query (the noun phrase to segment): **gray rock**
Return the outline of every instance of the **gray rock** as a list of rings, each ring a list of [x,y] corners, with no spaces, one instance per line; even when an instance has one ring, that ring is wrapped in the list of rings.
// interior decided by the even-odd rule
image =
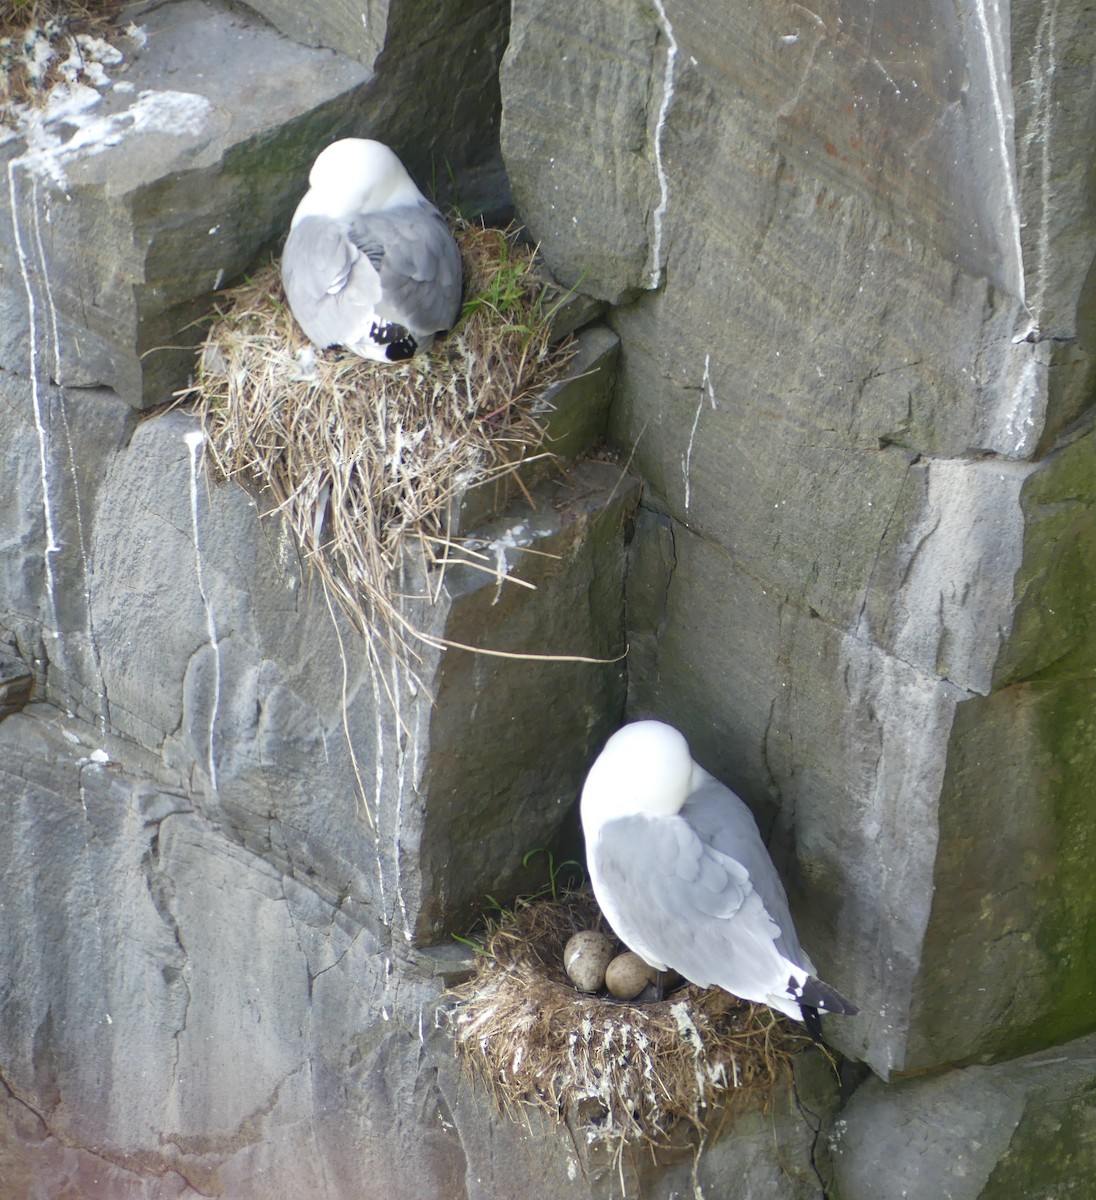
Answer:
[[[1015,100],[1015,138],[1019,199],[1023,214],[1019,232],[1023,254],[1026,296],[1040,337],[1059,339],[1084,338],[1091,353],[1094,288],[1092,252],[1096,221],[1092,203],[1080,181],[1084,162],[1096,139],[1096,83],[1084,65],[1093,43],[1092,19],[1082,3],[1069,2],[1053,8],[1026,0],[1011,9],[1012,89]]]
[[[653,63],[658,27],[649,10],[628,0],[589,6],[570,0],[547,9],[534,3],[514,3],[509,43],[500,70],[503,105],[501,132],[502,149],[517,206],[554,274],[564,283],[616,304],[645,285],[650,270],[647,226],[659,199],[658,179],[648,156],[650,111],[659,83]]]
[[[619,338],[605,325],[593,324],[581,330],[575,337],[575,351],[562,378],[546,387],[532,411],[545,433],[544,453],[536,455],[513,476],[467,488],[453,505],[451,527],[454,532],[471,531],[500,515],[521,490],[558,473],[561,459],[565,462],[576,459],[604,442],[618,359]]]
[[[1013,1197],[1088,1195],[1096,1169],[1096,1111],[1091,1100],[1096,1073],[1096,1039],[1089,1037],[1047,1052],[993,1067],[972,1067],[929,1078],[904,1081],[887,1087],[872,1079],[855,1094],[835,1126],[831,1146],[839,1200],[1009,1200]]]
[[[1019,498],[1025,526],[1024,557],[1014,582],[1011,633],[997,662],[994,692],[960,705],[948,746],[948,767],[939,804],[940,849],[937,857],[932,919],[926,931],[924,976],[916,997],[911,1060],[926,1063],[976,1054],[981,1059],[1004,1057],[1069,1040],[1091,1029],[1091,1010],[1085,999],[1096,962],[1096,948],[1087,934],[1096,919],[1096,894],[1088,848],[1096,752],[1091,735],[1091,682],[1096,659],[1091,632],[1096,615],[1096,440],[1091,416],[1027,478]]]
[[[97,640],[90,608],[92,519],[105,465],[133,433],[134,411],[107,389],[60,389],[7,371],[0,374],[0,435],[6,448],[3,523],[5,534],[0,544],[0,577],[3,581],[3,603],[0,607],[0,637],[33,675],[37,695],[51,694],[63,708],[93,723],[104,723],[103,693],[96,660]]]
[[[431,688],[434,698],[419,790],[427,802],[421,839],[412,853],[413,869],[423,881],[422,920],[432,935],[459,922],[463,912],[480,910],[485,892],[512,892],[518,865],[527,851],[553,843],[576,798],[588,761],[618,722],[624,705],[623,528],[638,495],[635,483],[611,463],[578,464],[559,485],[536,492],[536,510],[517,508],[480,534],[484,547],[526,544],[553,557],[532,555],[520,560],[519,574],[537,587],[535,594],[513,587],[498,591],[480,572],[456,573],[449,586],[452,601],[443,636],[456,643],[508,652],[587,657],[599,663],[539,662],[450,651],[437,666]]]
[[[8,1193],[23,1200],[47,1200],[67,1186],[89,1197],[229,1196],[249,1200],[290,1193],[340,1200],[380,1197],[598,1197],[616,1196],[618,1170],[612,1152],[586,1149],[562,1126],[533,1117],[529,1125],[499,1116],[486,1094],[460,1071],[443,1020],[444,952],[408,953],[395,931],[360,923],[347,897],[333,903],[305,877],[294,879],[269,851],[258,855],[204,816],[196,799],[142,777],[153,760],[130,744],[106,762],[95,729],[36,705],[0,724],[0,780],[9,808],[0,836],[6,869],[0,880],[1,910],[23,936],[4,939],[5,1018],[0,1031],[0,1163]],[[779,1200],[803,1200],[823,1194],[811,1164],[817,1114],[833,1108],[828,1065],[804,1063],[796,1074],[802,1112],[789,1085],[782,1086],[769,1113],[746,1111],[728,1135],[705,1146],[697,1162],[685,1145],[659,1169],[645,1152],[625,1155],[625,1175],[666,1196],[693,1183],[720,1193],[738,1179]]]
[[[23,662],[16,658],[0,653],[0,720],[25,707],[33,693],[33,674]]]
[[[243,0],[288,37],[310,46],[327,48],[360,62],[371,74],[357,104],[360,136],[379,136],[394,147],[424,190],[438,201],[458,206],[468,217],[487,211],[496,215],[510,207],[509,187],[498,151],[499,110],[498,65],[506,44],[510,5],[503,0],[451,0],[442,6],[427,0],[336,0],[332,3],[301,4],[294,0]]]
[[[967,480],[991,470],[985,494],[1005,488],[997,508],[968,503],[945,546],[961,554],[939,577],[950,581],[916,605],[906,602],[923,558],[897,580],[890,612],[926,622],[923,645],[894,638],[897,654],[856,633],[843,632],[744,570],[735,556],[667,518],[641,510],[629,576],[630,714],[662,716],[681,724],[701,761],[752,803],[790,887],[799,933],[823,975],[862,1006],[861,1017],[828,1023],[828,1038],[882,1073],[967,1058],[1009,1056],[1087,1031],[1091,1010],[1077,998],[1093,968],[1084,932],[1096,915],[1085,846],[1093,762],[1087,722],[1093,619],[1093,435],[1087,427],[1037,467],[988,461],[972,466]],[[997,535],[1002,527],[1014,530],[1007,556]],[[927,470],[958,474],[951,464],[932,462]],[[951,582],[966,576],[971,578],[964,597]],[[925,481],[919,464],[909,478]],[[936,506],[944,528],[948,509]]]
[[[865,25],[851,11],[773,19],[771,12],[697,2],[686,5],[620,3],[589,17],[575,6],[564,19],[519,2],[503,74],[503,148],[519,205],[561,279],[628,303],[608,317],[621,339],[619,384],[608,436],[647,481],[628,583],[629,713],[664,717],[684,728],[699,759],[752,803],[788,880],[802,937],[824,975],[862,1005],[862,1017],[830,1024],[829,1037],[881,1073],[954,1060],[1021,1053],[1091,1028],[1075,995],[1089,972],[1090,891],[1068,847],[1082,842],[1090,763],[1080,728],[1093,696],[1079,630],[1091,625],[1090,572],[1079,564],[1091,539],[1091,487],[1075,462],[1088,456],[1093,346],[1077,331],[1091,324],[1092,200],[1081,180],[1092,161],[1090,80],[1073,79],[1096,35],[1075,3],[1056,15],[1025,4],[1010,28],[966,2],[953,10],[885,3]],[[619,273],[607,282],[599,247],[609,248]],[[1065,754],[1067,798],[1051,783]],[[900,54],[881,30],[902,28]],[[612,98],[620,121],[598,119]]]
[[[1093,891],[1090,864],[1094,559],[1092,86],[1093,30],[1083,5],[881,3],[816,14],[701,1],[517,7],[502,79],[504,148],[519,204],[561,281],[623,305],[581,341],[588,378],[561,391],[553,428],[567,457],[604,432],[648,480],[620,596],[637,488],[609,461],[529,477],[533,510],[499,488],[469,497],[461,518],[489,556],[549,549],[526,565],[535,593],[454,569],[437,604],[407,599],[406,615],[431,637],[411,681],[327,608],[284,534],[247,493],[196,473],[183,412],[137,422],[134,408],[165,402],[191,366],[184,326],[282,232],[318,142],[345,132],[383,135],[443,197],[500,204],[495,66],[508,21],[506,4],[253,5],[309,50],[226,6],[184,0],[132,9],[148,32],[77,138],[61,123],[45,132],[72,141],[31,158],[14,137],[0,144],[16,203],[0,231],[0,434],[7,453],[0,561],[0,644],[40,700],[0,721],[0,903],[10,935],[0,943],[0,1175],[14,1195],[409,1197],[609,1196],[620,1189],[615,1165],[558,1127],[503,1120],[460,1075],[436,1016],[441,987],[467,970],[467,955],[435,943],[483,904],[544,879],[524,851],[560,847],[584,767],[627,708],[680,723],[699,758],[754,806],[785,875],[802,936],[822,972],[865,1010],[827,1035],[881,1074],[1057,1051],[858,1091],[836,1132],[834,1173],[844,1200],[880,1195],[879,1149],[958,1197],[1083,1190],[1092,1172],[1089,1042],[1061,1045],[1091,1029]],[[694,1158],[624,1164],[643,1194],[833,1195],[822,1144],[787,1092]],[[530,662],[473,654],[436,639],[521,653],[577,653],[623,663]],[[832,1083],[803,1078],[795,1080],[806,1111],[832,1120]],[[409,560],[404,591],[424,591]]]
[[[698,760],[751,804],[789,891],[800,937],[823,977],[861,1007],[861,1016],[829,1022],[827,1037],[883,1072],[901,1064],[906,1035],[905,1011],[920,959],[936,843],[935,804],[958,689],[896,660],[787,603],[774,605],[765,586],[745,572],[719,547],[675,524],[671,525],[673,557],[651,581],[651,593],[663,602],[650,607],[642,634],[655,665],[645,664],[629,695],[630,715],[671,718],[685,733]],[[831,690],[834,675],[843,681],[839,704]],[[640,616],[638,601],[628,611]]]
[[[384,1179],[388,1195],[413,1196],[424,1181],[438,1178],[439,1194],[459,1195],[461,1150],[439,1121],[431,1071],[411,1085],[419,1066],[449,1047],[424,1055],[423,1038],[433,1027],[439,983],[403,963],[393,972],[398,948],[208,823],[185,795],[155,786],[126,769],[140,755],[130,747],[125,761],[98,762],[77,742],[95,731],[30,709],[0,726],[0,768],[11,807],[1,833],[6,866],[1,887],[5,920],[18,921],[26,936],[4,940],[5,1013],[1,1041],[0,1156],[7,1194],[30,1200],[74,1187],[81,1196],[139,1197],[223,1194],[244,1198],[293,1193],[334,1198],[373,1195],[374,1180]],[[409,1129],[407,1152],[391,1156],[393,1129]]]
[[[537,589],[499,588],[494,574],[450,568],[440,602],[407,610],[426,634],[466,646],[527,655],[578,655],[611,661],[603,665],[487,657],[462,649],[424,650],[415,687],[382,656],[383,678],[370,671],[359,637],[331,613],[276,523],[264,534],[252,499],[238,486],[215,487],[195,475],[185,438],[193,423],[176,413],[140,425],[128,447],[114,458],[101,491],[91,548],[96,659],[113,734],[155,752],[167,769],[207,796],[206,803],[244,843],[294,870],[297,863],[330,898],[348,893],[387,925],[394,921],[409,938],[428,939],[479,909],[485,892],[514,885],[524,851],[552,843],[595,745],[606,736],[624,701],[619,614],[623,559],[621,526],[635,492],[608,463],[579,466],[568,480],[540,484],[536,512],[518,506],[476,534],[487,552],[515,555],[533,541],[542,554],[526,556],[519,573]],[[409,595],[425,588],[410,574],[404,584]],[[589,599],[581,608],[564,601],[577,591]]]
[[[57,378],[69,387],[109,386],[135,407],[164,403],[193,369],[192,347],[202,336],[194,321],[208,313],[215,290],[255,264],[260,251],[284,232],[318,144],[362,123],[354,95],[367,76],[362,66],[332,52],[303,49],[264,26],[201,0],[183,0],[139,14],[148,43],[126,42],[127,63],[114,71],[115,83],[81,119],[79,131],[32,116],[29,146],[18,137],[0,147],[14,196],[13,228],[0,234],[2,329],[0,361],[12,370]],[[34,296],[33,328],[26,290]],[[34,347],[38,361],[32,369],[28,347]]]
[[[294,3],[290,0],[243,0],[247,7],[260,14],[285,36],[306,46],[333,49],[348,57],[356,59],[371,72],[375,70],[377,57],[383,49],[392,5],[384,0],[368,0],[364,3],[340,0],[321,5]]]
[[[547,445],[553,454],[564,460],[573,459],[604,442],[607,428],[609,405],[615,383],[620,339],[605,325],[592,325],[583,329],[577,338],[578,348],[568,367],[567,378],[546,389],[540,408],[544,410],[543,421],[547,434]]]

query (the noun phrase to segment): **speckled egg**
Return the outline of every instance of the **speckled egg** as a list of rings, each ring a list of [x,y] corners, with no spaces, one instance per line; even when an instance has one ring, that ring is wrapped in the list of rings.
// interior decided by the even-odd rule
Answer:
[[[618,955],[609,962],[605,972],[605,983],[611,995],[618,999],[629,1000],[636,998],[656,976],[656,972],[638,955],[630,951]]]
[[[600,989],[605,981],[606,968],[613,954],[613,944],[605,934],[592,930],[584,930],[573,935],[566,944],[564,951],[564,966],[567,974],[578,990],[584,992],[594,992]]]

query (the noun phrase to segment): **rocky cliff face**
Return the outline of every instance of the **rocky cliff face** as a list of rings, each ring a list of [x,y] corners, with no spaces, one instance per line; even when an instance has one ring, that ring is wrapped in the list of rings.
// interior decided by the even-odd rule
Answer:
[[[1092,489],[1081,463],[1091,451],[1092,355],[1085,349],[1094,211],[1077,187],[1092,160],[1092,79],[1073,72],[1094,32],[1080,8],[1015,5],[1011,16],[981,4],[835,4],[818,9],[622,3],[586,18],[583,5],[517,5],[503,72],[503,147],[517,200],[557,271],[617,304],[610,320],[621,337],[621,384],[610,433],[649,483],[649,513],[637,537],[630,710],[677,720],[709,766],[772,815],[800,898],[804,937],[833,981],[864,1005],[865,1016],[830,1031],[837,1044],[883,1073],[1040,1047],[1090,1028],[1073,997],[1095,968],[1087,929],[1096,900],[1070,847],[1088,835],[1086,805],[1050,762],[1092,771],[1084,731],[1092,568],[1062,546],[1092,538]],[[548,105],[538,89],[553,58],[562,76]]]
[[[6,458],[0,565],[0,863],[0,1174],[12,1196],[496,1197],[614,1194],[615,1168],[555,1128],[501,1119],[458,1073],[436,1009],[463,956],[447,938],[483,901],[530,885],[523,852],[560,841],[588,761],[624,715],[657,715],[682,727],[699,758],[755,808],[787,878],[804,945],[864,1015],[827,1027],[833,1044],[877,1073],[847,1101],[808,1064],[769,1118],[746,1119],[694,1162],[628,1164],[628,1186],[653,1195],[1000,1197],[1084,1188],[1092,1174],[1093,825],[1094,398],[1093,17],[1083,4],[837,2],[820,7],[631,1],[352,5],[178,2],[127,7],[133,25],[111,83],[0,136],[6,186],[0,229],[0,414]],[[282,233],[318,144],[350,132],[389,140],[419,178],[472,209],[517,207],[559,278],[609,305],[607,322],[584,329],[577,379],[556,397],[568,456],[606,437],[633,473],[590,459],[537,486],[532,507],[473,497],[465,509],[486,543],[523,537],[552,552],[520,596],[460,575],[415,619],[449,641],[627,662],[534,664],[430,649],[413,688],[395,669],[372,670],[351,627],[331,610],[263,501],[207,477],[190,415],[157,412],[185,382],[214,291],[254,265]]]

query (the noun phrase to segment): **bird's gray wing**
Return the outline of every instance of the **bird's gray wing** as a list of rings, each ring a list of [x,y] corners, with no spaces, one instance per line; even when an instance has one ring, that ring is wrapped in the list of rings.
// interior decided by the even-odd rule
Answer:
[[[771,990],[774,977],[783,988],[781,958],[774,944],[781,932],[768,914],[743,864],[705,842],[681,815],[665,817],[629,816],[604,823],[592,851],[591,869],[599,899],[605,894],[616,934],[642,956],[670,966],[701,987],[715,983],[739,995],[760,999]]]
[[[459,251],[443,218],[433,205],[404,206],[380,212],[359,214],[351,223],[350,236],[361,253],[367,257],[379,273],[383,296],[377,312],[386,320],[396,322],[419,334],[435,333],[450,329],[459,315],[462,285],[462,265]]]
[[[381,298],[381,280],[374,266],[348,237],[341,224],[326,218],[309,216],[291,228],[282,256],[281,273],[286,296],[294,316],[308,337],[319,347],[352,344],[367,332]]]
[[[718,780],[705,772],[703,782],[691,792],[680,813],[704,842],[715,850],[732,857],[744,867],[767,912],[780,929],[777,947],[786,958],[813,974],[814,968],[799,944],[783,884],[762,839],[752,812],[738,796]]]

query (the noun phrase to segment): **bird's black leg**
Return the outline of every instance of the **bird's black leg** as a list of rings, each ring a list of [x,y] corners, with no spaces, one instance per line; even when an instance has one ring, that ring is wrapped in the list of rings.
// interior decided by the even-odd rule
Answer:
[[[824,1045],[818,1009],[801,1003],[800,1008],[809,1036],[816,1045]]]

